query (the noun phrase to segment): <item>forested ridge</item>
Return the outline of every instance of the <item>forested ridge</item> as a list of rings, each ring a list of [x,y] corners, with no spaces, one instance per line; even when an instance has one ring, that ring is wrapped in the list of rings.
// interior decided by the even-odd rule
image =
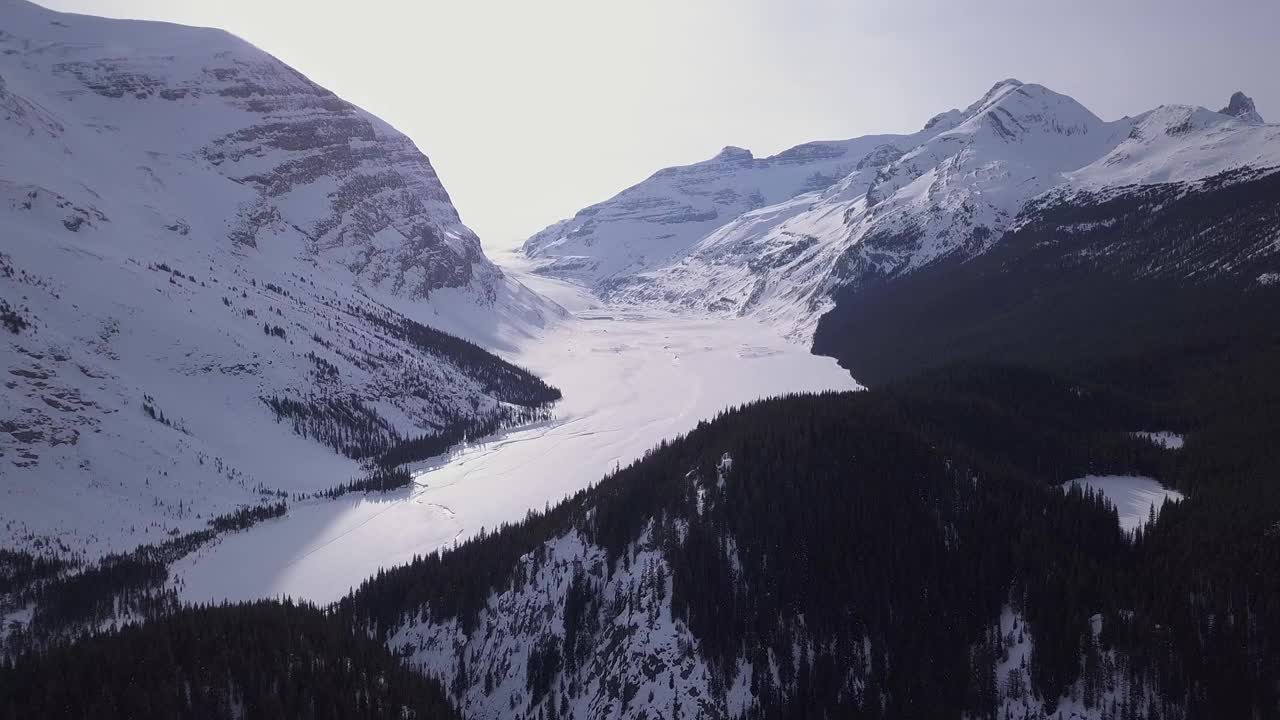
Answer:
[[[43,653],[20,658],[16,665],[0,662],[0,718],[210,718],[313,718],[317,720],[382,717],[429,720],[458,717],[437,683],[401,666],[384,645],[353,633],[316,608],[285,601],[233,606],[188,608],[148,622],[103,633],[71,645],[58,645]]]
[[[1016,363],[1078,373],[1108,358],[1199,346],[1275,339],[1280,328],[1275,319],[1280,303],[1280,251],[1273,241],[1280,232],[1280,172],[1236,171],[1192,189],[1178,183],[1133,188],[1098,197],[1084,196],[1062,201],[1047,200],[1025,211],[1016,227],[988,252],[970,260],[941,260],[905,276],[859,284],[837,294],[835,307],[820,319],[813,351],[834,357],[863,383],[875,385],[916,375],[924,370],[966,361]]]
[[[489,594],[524,583],[516,560],[573,527],[608,550],[615,569],[651,520],[672,567],[673,611],[688,624],[727,682],[738,657],[768,668],[767,656],[791,658],[795,672],[753,677],[758,717],[993,717],[1009,685],[993,671],[1003,651],[997,622],[1007,604],[1024,617],[1033,646],[1025,687],[1052,708],[1069,690],[1111,718],[1267,717],[1280,712],[1280,585],[1280,494],[1277,489],[1280,383],[1269,369],[1280,365],[1280,344],[1251,343],[1127,357],[1102,363],[1090,373],[1067,376],[1016,366],[962,364],[867,392],[774,399],[727,413],[545,513],[371,579],[339,606],[350,622],[386,634],[414,619],[474,623]],[[1060,488],[1060,482],[1092,473],[1130,473],[1152,475],[1190,495],[1130,538],[1121,533],[1114,508],[1101,496]],[[1169,451],[1132,433],[1153,426],[1187,433],[1185,447]],[[724,489],[700,499],[692,477],[715,478],[724,457],[733,458]],[[818,640],[811,657],[794,657],[807,638]],[[849,691],[850,674],[866,679],[858,692]],[[726,559],[733,547],[740,569]]]

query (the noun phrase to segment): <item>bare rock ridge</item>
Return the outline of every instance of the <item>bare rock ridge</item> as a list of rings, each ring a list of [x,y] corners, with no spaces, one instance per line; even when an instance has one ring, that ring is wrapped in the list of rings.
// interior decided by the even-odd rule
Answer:
[[[1232,94],[1226,107],[1218,112],[1238,118],[1246,122],[1262,124],[1263,119],[1256,109],[1254,102],[1251,98],[1239,90]]]
[[[750,150],[734,146],[725,146],[712,160],[723,162],[748,162],[753,161],[754,157]]]

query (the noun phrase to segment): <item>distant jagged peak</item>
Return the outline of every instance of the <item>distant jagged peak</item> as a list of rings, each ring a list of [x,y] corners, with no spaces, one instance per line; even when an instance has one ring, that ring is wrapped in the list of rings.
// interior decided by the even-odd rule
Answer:
[[[1183,104],[1164,104],[1135,116],[1129,134],[1129,140],[1148,140],[1161,136],[1177,137],[1196,131],[1222,126],[1232,122],[1222,113],[1214,112],[1199,106]]]
[[[1025,83],[1010,79],[999,82],[976,103],[969,108],[970,115],[976,115],[998,107],[1009,108],[1015,105],[1039,105],[1047,102],[1054,104],[1070,104],[1084,108],[1073,98],[1056,92],[1043,85],[1031,83]]]
[[[1256,109],[1254,100],[1241,91],[1236,91],[1230,97],[1228,104],[1218,112],[1236,118],[1250,124],[1264,124],[1264,120]]]
[[[958,109],[954,108],[938,114],[929,119],[922,128],[926,131],[945,132],[958,126],[965,118],[965,114]]]
[[[1024,83],[1014,78],[1007,78],[996,83],[976,101],[962,111],[954,108],[931,117],[925,124],[922,130],[943,133],[953,129],[988,109],[1009,93],[1019,88],[1023,87]]]
[[[1014,78],[1007,78],[996,83],[977,101],[969,106],[964,113],[968,116],[973,116],[1012,91],[1022,87],[1024,83]]]
[[[1103,121],[1072,97],[1058,93],[1042,85],[1025,83],[1015,79],[1006,79],[997,83],[976,102],[969,106],[963,114],[965,119],[954,132],[973,133],[985,127],[1007,142],[1024,136],[1033,129],[1053,135],[1084,135],[1103,125]]]
[[[750,150],[736,146],[729,145],[722,148],[718,154],[711,159],[712,162],[748,162],[754,159],[753,153]]]

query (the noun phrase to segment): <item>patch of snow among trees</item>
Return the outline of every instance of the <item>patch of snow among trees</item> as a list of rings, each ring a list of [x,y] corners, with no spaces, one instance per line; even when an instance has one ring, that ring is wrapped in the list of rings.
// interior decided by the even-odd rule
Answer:
[[[1086,641],[1089,645],[1082,654],[1082,675],[1062,697],[1050,702],[1034,694],[1030,680],[1030,670],[1035,649],[1025,615],[1014,608],[1005,606],[1000,619],[1001,655],[996,667],[996,685],[998,705],[995,717],[1004,720],[1108,720],[1124,716],[1122,709],[1125,705],[1143,707],[1150,693],[1147,688],[1133,683],[1124,658],[1102,648],[1099,639],[1103,623],[1101,614],[1090,618],[1091,634]]]
[[[1182,448],[1184,443],[1184,437],[1180,434],[1169,431],[1143,431],[1134,433],[1137,437],[1142,437],[1166,449],[1173,450]]]
[[[1096,492],[1102,492],[1117,509],[1121,528],[1127,532],[1132,532],[1157,515],[1166,500],[1176,502],[1185,498],[1180,492],[1164,487],[1155,479],[1139,476],[1105,475],[1091,475],[1064,483],[1063,488],[1068,487],[1072,484],[1078,484],[1085,488],[1091,488]]]

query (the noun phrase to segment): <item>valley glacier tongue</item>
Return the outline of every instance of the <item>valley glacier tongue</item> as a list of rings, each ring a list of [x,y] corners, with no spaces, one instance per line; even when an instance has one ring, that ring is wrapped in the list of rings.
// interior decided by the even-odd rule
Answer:
[[[504,357],[533,371],[565,393],[552,421],[480,441],[455,452],[446,460],[418,465],[411,488],[386,494],[349,495],[334,501],[311,501],[292,505],[288,516],[224,537],[174,566],[183,598],[190,601],[239,600],[286,595],[318,602],[334,601],[380,568],[393,566],[503,523],[521,519],[528,509],[540,508],[588,486],[619,465],[627,465],[662,440],[683,433],[727,407],[782,393],[859,387],[832,359],[810,355],[806,347],[784,340],[771,328],[751,318],[729,319],[602,304],[580,286],[534,275],[521,275],[524,282],[570,309],[573,316],[545,330],[541,336],[515,340]]]

